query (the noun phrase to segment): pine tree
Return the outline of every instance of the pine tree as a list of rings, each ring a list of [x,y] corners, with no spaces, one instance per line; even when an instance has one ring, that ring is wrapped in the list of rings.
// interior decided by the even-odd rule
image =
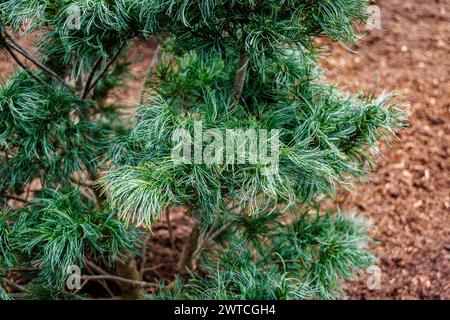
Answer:
[[[82,276],[82,282],[109,280],[117,282],[124,298],[143,298],[141,288],[152,287],[152,298],[227,299],[330,299],[342,297],[341,281],[350,280],[372,263],[374,258],[368,249],[367,222],[356,215],[320,210],[320,200],[329,197],[366,173],[371,157],[381,139],[385,139],[403,124],[403,112],[388,94],[379,97],[346,94],[323,80],[323,73],[317,65],[321,50],[314,39],[324,37],[343,44],[357,41],[354,22],[366,18],[366,0],[66,0],[0,0],[0,47],[21,67],[0,89],[0,284],[1,299],[23,295],[35,298],[85,298],[88,294],[82,290],[70,291],[66,286],[70,268],[74,265],[98,275]],[[177,279],[169,284],[163,278],[158,285],[142,281],[135,259],[144,240],[143,230],[149,230],[170,206],[181,206],[196,222],[180,255]],[[131,121],[120,116],[121,105],[108,99],[129,75],[129,47],[132,41],[142,42],[148,38],[157,39],[158,43],[136,114]],[[238,143],[234,158],[225,158],[230,134],[250,134],[252,129],[267,133],[267,146],[277,139],[280,148],[272,150],[273,162],[255,161],[255,154],[261,154],[265,143],[252,144],[251,137]],[[38,34],[36,56],[26,51],[13,35],[19,33]],[[176,161],[173,154],[181,150],[176,137],[181,132],[191,155],[201,155],[200,159]],[[17,285],[10,278],[12,270],[21,270],[29,281],[26,286]],[[23,291],[9,295],[6,290]]]

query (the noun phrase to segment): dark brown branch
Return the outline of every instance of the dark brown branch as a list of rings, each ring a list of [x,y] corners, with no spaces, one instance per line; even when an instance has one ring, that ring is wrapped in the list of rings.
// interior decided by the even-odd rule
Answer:
[[[85,99],[90,91],[91,83],[94,77],[97,70],[100,66],[102,61],[102,58],[99,58],[95,63],[93,66],[91,71],[86,81],[82,95],[82,98]]]
[[[27,199],[26,199],[12,195],[5,195],[5,197],[12,200],[19,201],[25,203],[27,202]]]
[[[98,83],[104,76],[113,63],[116,61],[119,55],[124,47],[126,43],[125,41],[120,47],[115,54],[108,63],[103,70],[92,83],[92,85],[91,86],[90,82],[86,84],[85,92],[83,94],[83,98],[86,98],[89,93],[90,92],[96,87]],[[92,75],[96,72],[93,72]],[[86,90],[87,87],[87,92]]]
[[[39,68],[48,74],[52,77],[59,81],[62,85],[68,89],[73,92],[73,89],[59,76],[53,71],[41,63],[29,53],[10,35],[4,29],[3,33],[5,37],[9,39],[12,44],[8,44],[8,46],[23,56]]]
[[[21,292],[25,292],[26,291],[25,287],[22,286],[18,284],[13,281],[6,278],[0,278],[0,283],[2,282],[11,287]]]
[[[43,84],[45,84],[45,82],[40,78],[36,75],[30,70],[28,68],[17,56],[13,51],[8,43],[3,39],[4,45],[6,50],[7,50],[10,55],[21,68],[34,79],[40,83]]]
[[[90,89],[89,89],[90,91],[94,89],[100,80],[106,73],[111,65],[116,61],[123,48],[125,45],[125,43],[120,47],[112,58],[101,73],[94,81]]]
[[[91,261],[87,259],[85,259],[86,265],[90,267],[98,273],[104,275],[110,275],[110,274],[101,268]]]
[[[215,231],[214,230],[210,230],[203,240],[194,253],[194,261],[196,261],[200,256],[203,251],[209,242],[214,240],[224,233],[232,224],[233,223],[229,222],[224,225],[220,228]]]
[[[234,82],[232,90],[232,94],[234,102],[234,103],[238,103],[241,97],[245,81],[246,71],[247,73],[248,58],[245,52],[243,50],[240,54],[237,68],[236,72],[236,76]]]
[[[101,268],[96,265],[92,262],[88,260],[86,260],[86,269],[93,275],[95,274],[93,270],[94,270],[102,274],[108,275],[108,273]],[[106,281],[107,280],[98,280],[100,284],[110,296],[114,296],[114,294],[109,287]],[[81,284],[81,287],[83,287],[88,281],[89,280],[85,280],[82,286]],[[78,291],[82,289],[80,288],[80,289]]]

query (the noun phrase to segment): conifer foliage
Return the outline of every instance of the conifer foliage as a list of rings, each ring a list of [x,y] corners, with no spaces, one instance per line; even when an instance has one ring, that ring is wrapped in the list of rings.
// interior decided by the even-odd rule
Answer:
[[[403,113],[387,94],[379,97],[346,94],[324,81],[318,62],[320,50],[315,41],[316,37],[324,37],[343,44],[357,41],[354,22],[366,19],[367,0],[354,0],[0,0],[0,47],[17,65],[16,71],[0,88],[0,298],[88,298],[91,293],[84,285],[97,281],[107,292],[129,298],[143,298],[143,288],[151,298],[230,299],[332,299],[342,297],[341,281],[350,280],[375,261],[368,249],[367,222],[353,213],[320,212],[318,202],[366,173],[370,159],[380,140],[386,138],[402,126]],[[181,206],[196,222],[180,254],[176,281],[145,282],[136,267],[146,233],[169,207]],[[200,129],[203,133],[212,130],[223,135],[252,129],[276,132],[279,143],[276,168],[252,160],[253,152],[261,151],[261,143],[253,149],[245,142],[237,147],[241,162],[225,160],[221,153],[229,146],[212,143],[219,138],[203,136],[193,143],[192,154],[214,145],[214,161],[174,161],[174,135],[180,128],[194,136]],[[122,106],[109,99],[114,88],[122,85],[130,73],[130,45],[155,38],[158,43],[141,99],[131,120],[119,116]],[[68,271],[73,265],[80,267],[82,286],[75,291],[67,287]],[[27,51],[17,39],[18,34],[35,36],[36,51]],[[13,281],[17,270],[26,283],[19,285]]]

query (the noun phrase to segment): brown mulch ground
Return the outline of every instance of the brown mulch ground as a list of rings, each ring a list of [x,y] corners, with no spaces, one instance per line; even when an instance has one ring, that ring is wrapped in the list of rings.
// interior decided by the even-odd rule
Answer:
[[[376,167],[365,184],[355,186],[353,192],[341,192],[334,203],[346,209],[355,208],[373,221],[372,237],[379,243],[374,247],[382,273],[381,289],[370,291],[366,284],[368,275],[364,275],[357,281],[346,285],[349,299],[450,299],[450,252],[450,226],[449,222],[450,204],[450,2],[446,0],[377,0],[382,12],[382,29],[369,31],[353,52],[335,45],[330,45],[328,58],[323,64],[329,79],[348,91],[395,91],[402,96],[402,100],[409,102],[409,127],[399,133],[400,140],[394,142],[391,148],[382,147],[384,156],[376,160]],[[172,250],[165,221],[161,221],[153,230],[153,235],[149,237],[145,280],[150,281],[175,273],[177,253]],[[176,244],[179,251],[192,223],[175,209],[172,214]],[[129,88],[118,91],[126,104],[133,105],[138,99],[143,77],[138,77],[130,83]],[[12,69],[11,64],[0,55],[0,78],[4,78]],[[150,49],[139,50],[147,62],[151,55]],[[142,74],[142,70],[136,66],[134,71]]]
[[[356,49],[358,54],[351,53],[342,48],[332,47],[326,67],[329,71],[329,78],[350,91],[366,89],[380,92],[381,88],[398,92],[409,104],[409,127],[399,133],[400,141],[394,142],[390,150],[383,149],[385,156],[377,160],[377,168],[367,183],[356,187],[354,192],[343,192],[337,201],[343,208],[355,208],[374,221],[372,236],[380,243],[375,247],[382,273],[382,281],[380,290],[368,291],[366,284],[367,276],[347,287],[350,299],[450,299],[449,230],[450,190],[450,2],[441,0],[425,1],[382,0],[377,2],[382,12],[382,29],[370,31]]]

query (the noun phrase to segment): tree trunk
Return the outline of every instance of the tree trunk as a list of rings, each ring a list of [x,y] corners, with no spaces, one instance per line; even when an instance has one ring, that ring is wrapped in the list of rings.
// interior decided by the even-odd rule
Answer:
[[[196,251],[200,234],[200,230],[197,224],[195,224],[184,246],[178,263],[178,267],[179,273],[182,278],[187,278],[189,274],[189,271],[193,269],[193,260],[194,252]]]
[[[236,72],[236,76],[234,82],[232,92],[234,103],[239,103],[243,89],[245,81],[246,72],[247,70],[248,58],[245,52],[243,51],[242,51],[239,56],[239,60]]]

